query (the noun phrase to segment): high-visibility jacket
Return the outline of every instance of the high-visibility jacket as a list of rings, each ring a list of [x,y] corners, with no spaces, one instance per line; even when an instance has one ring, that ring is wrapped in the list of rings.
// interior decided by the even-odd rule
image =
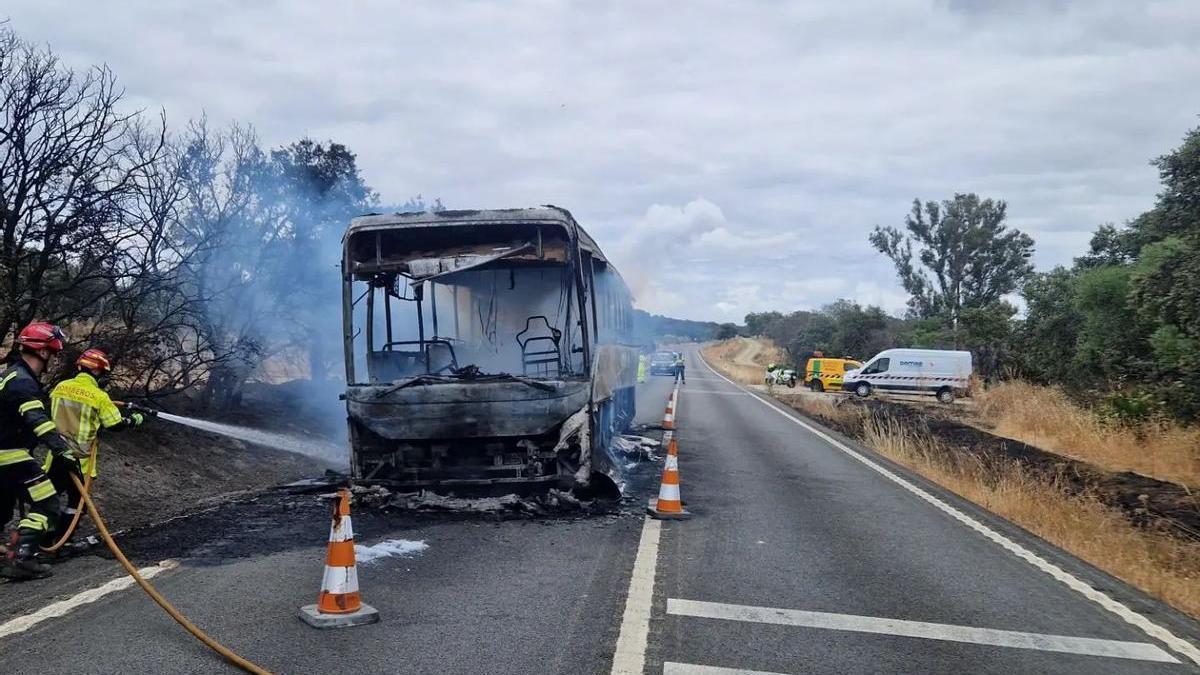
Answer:
[[[124,419],[119,409],[112,401],[107,392],[100,388],[95,378],[87,372],[80,372],[75,377],[59,383],[51,392],[51,413],[58,430],[77,450],[76,455],[80,458],[82,472],[93,477],[97,476],[97,468],[90,458],[91,447],[96,441],[99,430],[124,425]],[[47,456],[46,469],[50,466],[51,458]]]
[[[637,379],[638,383],[645,382],[646,378],[646,355],[640,355],[638,360]]]
[[[42,443],[49,447],[53,453],[65,452],[69,446],[58,433],[46,410],[42,390],[37,378],[24,361],[19,359],[0,371],[0,467],[32,459],[30,452],[37,444]]]

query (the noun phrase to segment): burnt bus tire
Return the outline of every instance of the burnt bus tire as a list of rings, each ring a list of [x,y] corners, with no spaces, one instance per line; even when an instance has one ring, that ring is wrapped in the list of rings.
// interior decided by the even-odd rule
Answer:
[[[870,395],[871,391],[871,385],[865,382],[861,382],[856,385],[854,390],[856,395],[864,398]]]
[[[955,395],[952,389],[948,387],[944,387],[939,389],[936,395],[938,401],[944,404],[952,404],[955,399]]]

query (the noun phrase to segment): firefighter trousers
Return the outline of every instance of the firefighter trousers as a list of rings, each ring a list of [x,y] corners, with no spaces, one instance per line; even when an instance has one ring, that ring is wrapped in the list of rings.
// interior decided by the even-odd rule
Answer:
[[[17,524],[21,539],[41,537],[58,524],[60,507],[56,489],[35,459],[26,450],[0,450],[0,514],[6,523],[12,516],[13,510],[19,503],[28,505],[28,510]]]

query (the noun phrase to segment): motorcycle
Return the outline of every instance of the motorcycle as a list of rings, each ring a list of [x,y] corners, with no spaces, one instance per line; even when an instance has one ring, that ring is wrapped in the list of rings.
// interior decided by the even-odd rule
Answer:
[[[790,388],[795,388],[799,378],[797,371],[793,369],[777,369],[771,371],[767,371],[765,379],[765,384],[769,386],[779,384],[783,384]]]

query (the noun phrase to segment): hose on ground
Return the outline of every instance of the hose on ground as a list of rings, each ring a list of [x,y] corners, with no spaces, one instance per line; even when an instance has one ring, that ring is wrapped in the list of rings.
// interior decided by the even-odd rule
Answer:
[[[41,552],[53,553],[59,550],[71,538],[79,523],[85,506],[85,495],[89,493],[93,478],[89,473],[84,479],[79,500],[75,505],[75,512],[68,527],[58,540],[48,547],[40,547]],[[90,451],[90,466],[95,466],[97,455],[98,443],[93,440]]]
[[[272,675],[269,671],[237,655],[198,628],[172,605],[152,586],[140,574],[115,543],[86,489],[77,476],[72,474],[71,478],[81,492],[82,499],[103,540],[126,571],[138,584],[167,614],[199,640],[242,670],[257,675]]]

